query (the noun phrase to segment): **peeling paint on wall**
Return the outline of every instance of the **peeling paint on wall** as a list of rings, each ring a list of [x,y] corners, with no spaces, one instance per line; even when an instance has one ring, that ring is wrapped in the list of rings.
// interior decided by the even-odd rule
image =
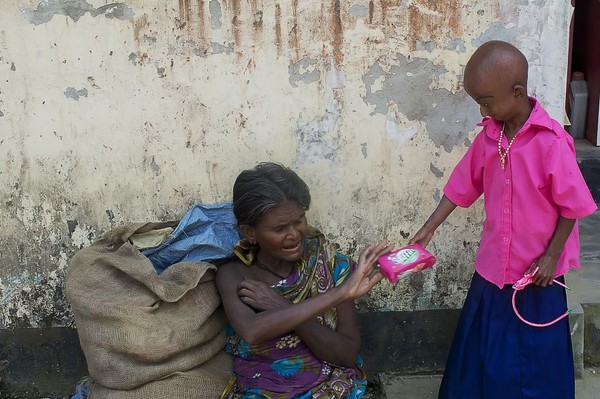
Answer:
[[[444,175],[443,171],[442,171],[436,167],[433,163],[430,163],[430,170],[434,175],[436,178],[441,179]]]
[[[80,97],[87,97],[88,95],[88,90],[85,88],[78,90],[73,87],[68,87],[65,91],[64,93],[67,98],[70,98],[75,100],[78,101]]]
[[[297,87],[299,82],[303,82],[304,84],[308,84],[316,82],[320,80],[320,71],[318,67],[318,61],[315,59],[306,57],[296,62],[292,63],[288,66],[289,76],[289,82],[293,87]]]
[[[374,106],[373,113],[388,114],[390,101],[396,104],[400,113],[406,115],[408,119],[426,123],[429,136],[436,146],[442,146],[447,152],[451,152],[455,146],[463,146],[469,133],[480,119],[474,102],[462,91],[453,94],[445,88],[431,89],[432,84],[447,70],[442,66],[436,65],[425,59],[414,58],[410,60],[398,54],[398,64],[392,67],[389,72],[384,72],[381,66],[376,63],[371,68],[363,77],[366,89],[366,93],[363,99],[367,104]],[[407,96],[406,93],[418,93],[418,96]]]
[[[332,98],[326,104],[325,114],[307,122],[300,122],[295,132],[296,140],[298,143],[298,153],[297,158],[302,160],[303,163],[318,162],[324,160],[332,162],[339,161],[340,148],[343,144],[336,135],[336,124],[340,116],[339,104]]]
[[[349,8],[349,12],[351,16],[358,17],[367,17],[368,13],[368,10],[366,6],[362,5],[354,4]]]
[[[570,5],[559,2],[504,0],[499,2],[403,0],[281,2],[201,0],[111,2],[95,0],[31,0],[19,11],[14,4],[0,4],[0,69],[4,72],[0,94],[0,133],[0,160],[0,204],[0,328],[71,325],[73,319],[63,292],[64,272],[73,253],[88,245],[108,229],[125,222],[172,220],[182,216],[193,202],[214,203],[230,199],[232,182],[240,170],[267,159],[290,165],[309,183],[314,200],[308,216],[352,257],[367,243],[386,238],[402,244],[416,231],[440,199],[444,180],[477,133],[478,109],[462,88],[462,69],[473,49],[487,39],[514,40],[531,60],[531,88],[556,116],[564,109],[564,90]],[[430,246],[440,260],[436,268],[399,286],[382,283],[360,303],[370,310],[399,310],[460,307],[467,287],[483,218],[480,202],[455,214],[440,228]]]
[[[222,19],[222,12],[220,2],[217,0],[210,0],[209,3],[210,14],[211,26],[212,29],[220,29],[222,26],[221,17]]]
[[[96,8],[85,0],[45,0],[40,2],[35,10],[25,8],[21,10],[24,17],[30,22],[36,25],[47,23],[56,15],[63,15],[69,17],[76,23],[83,15],[89,13],[94,17],[103,14],[106,18],[113,19],[129,20],[135,15],[132,9],[128,7],[125,3],[112,3]]]

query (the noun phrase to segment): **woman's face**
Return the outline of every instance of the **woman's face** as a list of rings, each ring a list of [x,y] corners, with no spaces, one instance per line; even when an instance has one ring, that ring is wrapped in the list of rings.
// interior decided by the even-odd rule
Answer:
[[[295,262],[302,256],[303,250],[303,240],[308,228],[305,212],[296,202],[291,201],[287,201],[263,215],[256,225],[252,226],[248,226],[242,230],[248,239],[255,241],[260,246],[261,252],[261,257],[264,261],[273,260],[282,260],[291,262]]]

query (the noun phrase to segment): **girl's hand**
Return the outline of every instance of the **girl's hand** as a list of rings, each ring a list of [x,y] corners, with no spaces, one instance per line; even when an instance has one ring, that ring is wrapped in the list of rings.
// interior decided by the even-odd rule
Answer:
[[[452,202],[444,195],[436,208],[422,227],[409,242],[409,244],[419,243],[424,247],[426,247],[432,238],[435,231],[439,226],[452,212],[457,206],[457,205]]]
[[[561,216],[559,219],[552,238],[545,251],[535,263],[530,267],[530,271],[539,266],[539,270],[533,278],[532,283],[545,287],[552,284],[557,263],[558,260],[563,250],[566,240],[571,233],[577,219],[568,219]]]
[[[419,243],[420,244],[425,248],[432,238],[434,234],[434,230],[428,228],[425,224],[409,241],[409,245],[411,245],[415,243]]]
[[[529,268],[526,273],[531,273],[537,266],[539,269],[532,280],[533,284],[545,287],[553,284],[554,275],[557,262],[557,259],[549,255],[544,254],[535,262]]]

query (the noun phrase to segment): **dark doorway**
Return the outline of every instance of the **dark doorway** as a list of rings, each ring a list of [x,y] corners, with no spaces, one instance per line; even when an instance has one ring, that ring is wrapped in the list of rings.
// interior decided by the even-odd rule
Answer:
[[[569,83],[566,108],[570,118],[576,117],[575,111],[571,110],[570,103],[572,103],[571,88],[570,82],[573,76],[573,72],[581,72],[588,89],[586,114],[583,133],[586,139],[596,146],[600,146],[599,106],[600,96],[600,0],[571,0],[574,10],[571,31],[571,40],[569,76]]]

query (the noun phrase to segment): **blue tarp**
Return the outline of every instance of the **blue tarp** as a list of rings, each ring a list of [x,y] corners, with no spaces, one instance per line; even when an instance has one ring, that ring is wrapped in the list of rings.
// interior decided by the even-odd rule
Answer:
[[[186,261],[202,261],[209,262],[229,257],[233,254],[234,245],[239,241],[241,237],[233,211],[232,203],[206,205],[197,204],[191,207],[168,238],[162,244],[157,247],[147,249],[141,252],[150,259],[158,274],[174,263]]]
[[[76,386],[76,391],[75,395],[71,396],[71,399],[87,399],[88,397],[88,392],[89,384],[90,386],[92,380],[88,377],[84,377]]]

